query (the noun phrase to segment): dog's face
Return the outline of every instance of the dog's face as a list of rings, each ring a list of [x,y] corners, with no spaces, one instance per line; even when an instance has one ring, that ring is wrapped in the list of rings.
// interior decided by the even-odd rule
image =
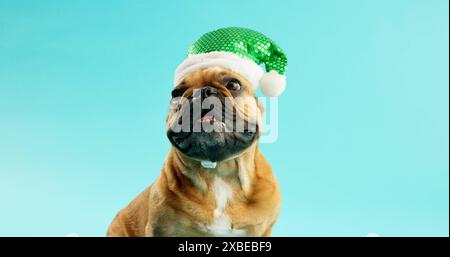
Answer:
[[[227,69],[215,67],[191,72],[173,89],[170,104],[170,111],[167,118],[167,135],[172,145],[186,156],[199,161],[208,161],[215,162],[230,159],[237,156],[251,146],[259,137],[261,126],[261,116],[262,110],[253,92],[251,85],[241,76]]]

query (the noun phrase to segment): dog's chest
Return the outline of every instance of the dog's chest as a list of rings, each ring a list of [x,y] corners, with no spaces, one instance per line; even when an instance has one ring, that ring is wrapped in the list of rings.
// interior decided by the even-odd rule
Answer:
[[[223,180],[219,177],[216,177],[213,183],[212,190],[216,202],[216,206],[213,213],[214,219],[212,224],[203,225],[207,232],[215,236],[246,236],[246,229],[236,229],[232,227],[232,222],[226,212],[226,208],[233,196],[233,191],[229,184],[228,184]]]

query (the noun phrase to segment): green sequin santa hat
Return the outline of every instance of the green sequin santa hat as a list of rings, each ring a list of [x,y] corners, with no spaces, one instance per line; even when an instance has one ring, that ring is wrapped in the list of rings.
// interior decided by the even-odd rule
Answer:
[[[287,58],[282,49],[275,44],[271,39],[260,33],[249,29],[236,27],[228,27],[219,29],[205,34],[192,44],[189,50],[187,58],[178,67],[175,73],[174,84],[176,85],[190,72],[211,67],[222,67],[227,68],[245,77],[255,90],[259,84],[264,95],[269,96],[278,96],[284,91],[286,84],[286,78],[284,74],[287,66]],[[264,68],[259,65],[264,64]]]

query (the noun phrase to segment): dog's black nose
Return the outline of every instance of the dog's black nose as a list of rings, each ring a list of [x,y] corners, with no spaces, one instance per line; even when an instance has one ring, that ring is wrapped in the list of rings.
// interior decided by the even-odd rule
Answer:
[[[210,86],[206,86],[201,89],[202,97],[202,98],[206,98],[217,94],[217,92],[218,92],[216,88]]]
[[[205,86],[200,89],[195,89],[193,92],[193,93],[192,97],[194,101],[200,100],[201,99],[199,98],[204,99],[208,97],[213,96],[218,94],[218,90],[216,88],[209,86]]]

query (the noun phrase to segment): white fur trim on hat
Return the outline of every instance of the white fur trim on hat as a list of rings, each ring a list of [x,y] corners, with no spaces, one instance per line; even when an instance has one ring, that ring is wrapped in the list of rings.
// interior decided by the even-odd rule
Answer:
[[[278,74],[279,73],[274,70],[272,70],[267,73],[265,73],[261,79],[260,83],[262,92],[265,96],[274,97],[281,95],[285,89],[286,85],[286,78],[284,75]]]
[[[212,67],[222,67],[227,68],[239,74],[248,80],[255,90],[264,74],[263,68],[256,64],[254,61],[244,58],[232,53],[219,51],[214,52],[212,52],[201,54],[189,55],[178,67],[175,72],[174,81],[174,86],[178,85],[185,76],[190,72]]]

